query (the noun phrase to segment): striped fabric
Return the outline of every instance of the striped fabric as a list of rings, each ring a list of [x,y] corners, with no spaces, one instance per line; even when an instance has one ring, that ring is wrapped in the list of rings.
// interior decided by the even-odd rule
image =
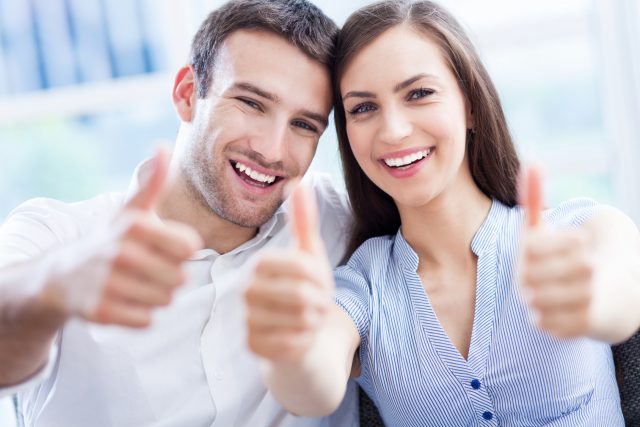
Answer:
[[[520,296],[514,278],[520,231],[523,225],[523,211],[519,208],[509,208],[494,200],[487,217],[472,241],[471,248],[478,257],[475,317],[468,359],[464,359],[453,345],[441,326],[417,275],[418,257],[399,232],[395,235],[370,239],[358,249],[347,265],[336,270],[337,302],[352,318],[361,336],[360,359],[363,373],[357,380],[377,405],[387,426],[432,426],[436,427],[487,426],[566,426],[595,427],[624,426],[610,346],[587,339],[558,340],[534,327],[527,308]],[[593,201],[576,199],[544,213],[546,222],[562,227],[575,227],[590,217],[598,207]]]

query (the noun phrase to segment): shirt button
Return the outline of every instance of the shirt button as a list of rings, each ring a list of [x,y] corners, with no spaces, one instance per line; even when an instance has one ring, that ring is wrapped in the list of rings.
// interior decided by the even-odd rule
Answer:
[[[480,382],[478,379],[473,379],[470,383],[471,387],[475,390],[477,390],[481,387],[481,383]]]
[[[221,372],[219,371],[215,371],[214,374],[214,378],[219,381],[223,379],[223,376]]]
[[[493,414],[491,412],[487,411],[485,411],[482,415],[485,420],[491,420],[493,418]]]

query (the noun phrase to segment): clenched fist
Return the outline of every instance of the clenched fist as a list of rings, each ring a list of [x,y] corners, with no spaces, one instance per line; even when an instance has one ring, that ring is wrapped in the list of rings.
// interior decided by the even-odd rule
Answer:
[[[569,230],[555,230],[541,220],[542,202],[542,192],[539,172],[535,169],[529,169],[524,184],[525,193],[522,201],[526,214],[526,223],[523,236],[520,264],[520,279],[525,299],[533,311],[539,327],[561,338],[580,336],[589,333],[592,321],[592,304],[594,284],[595,261],[587,231],[583,229]]]
[[[166,184],[168,164],[168,153],[161,149],[153,162],[152,171],[148,180],[122,209],[113,222],[63,250],[66,254],[57,253],[51,264],[52,273],[45,286],[44,293],[49,305],[68,315],[77,315],[94,322],[135,327],[147,326],[151,321],[151,309],[169,304],[174,290],[185,281],[186,277],[183,265],[202,244],[200,237],[192,228],[179,223],[161,222],[153,210],[161,195]]]
[[[330,264],[319,231],[317,207],[308,189],[298,186],[292,195],[292,224],[296,243],[294,248],[285,251],[264,254],[255,267],[255,273],[245,295],[247,307],[248,341],[250,349],[259,356],[275,362],[298,362],[310,347],[318,330],[324,325],[333,302],[334,283]]]

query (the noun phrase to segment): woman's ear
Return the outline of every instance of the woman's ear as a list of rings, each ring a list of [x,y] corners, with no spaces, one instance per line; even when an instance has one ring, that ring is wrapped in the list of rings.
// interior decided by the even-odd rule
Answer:
[[[192,66],[188,65],[181,68],[178,72],[175,79],[172,96],[174,105],[178,114],[182,122],[191,122],[193,117],[196,99],[196,85],[194,73]]]
[[[476,128],[475,123],[475,119],[473,107],[471,105],[469,101],[467,101],[466,104],[466,125],[467,129],[474,129]]]

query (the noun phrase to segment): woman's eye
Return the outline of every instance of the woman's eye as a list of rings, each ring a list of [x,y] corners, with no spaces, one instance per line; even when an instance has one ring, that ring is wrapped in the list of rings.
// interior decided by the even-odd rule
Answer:
[[[317,128],[306,122],[301,120],[293,120],[292,125],[302,129],[314,132],[317,132]]]
[[[370,104],[360,104],[353,108],[353,109],[349,110],[349,114],[352,115],[356,115],[365,113],[376,110],[374,106]]]
[[[418,100],[433,94],[434,90],[422,88],[410,92],[409,96],[409,100]]]

